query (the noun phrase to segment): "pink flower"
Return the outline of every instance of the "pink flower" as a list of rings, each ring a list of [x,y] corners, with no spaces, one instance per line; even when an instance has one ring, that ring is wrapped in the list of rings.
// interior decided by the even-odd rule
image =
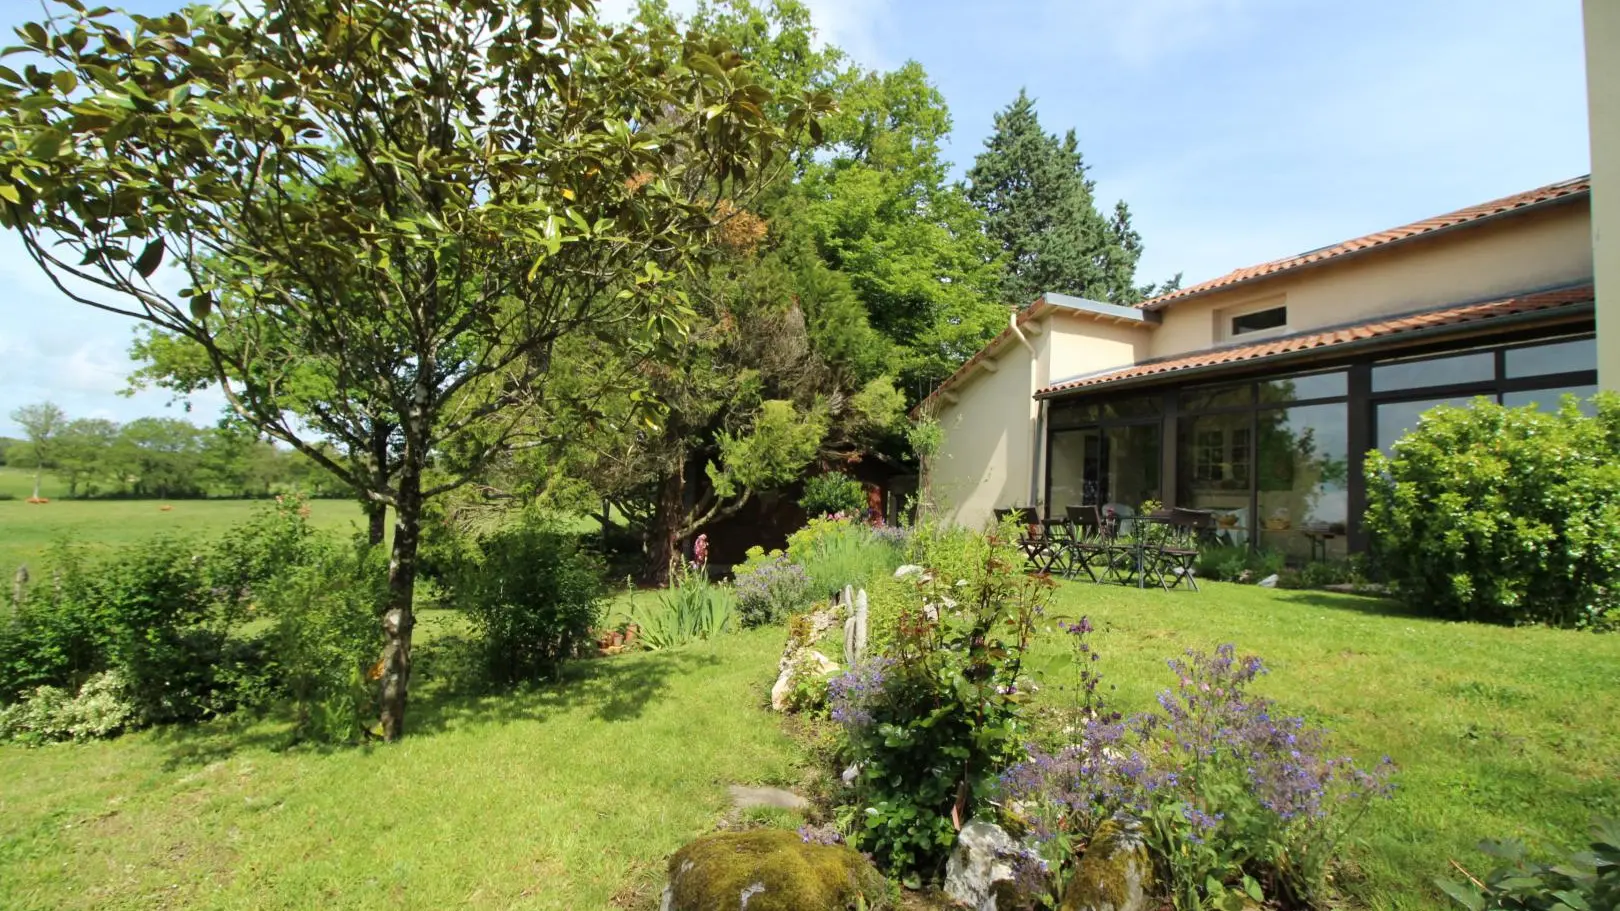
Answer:
[[[695,562],[699,564],[706,564],[709,550],[707,534],[700,534],[697,538],[694,545],[694,554]]]

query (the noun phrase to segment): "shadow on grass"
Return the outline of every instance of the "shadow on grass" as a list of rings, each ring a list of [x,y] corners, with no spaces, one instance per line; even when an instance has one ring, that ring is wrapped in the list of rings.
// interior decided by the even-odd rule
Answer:
[[[1400,617],[1412,620],[1429,621],[1437,619],[1423,614],[1403,603],[1387,596],[1304,590],[1283,590],[1278,593],[1278,600],[1283,602],[1336,611],[1346,611],[1376,616]]]
[[[478,694],[451,685],[447,680],[428,678],[414,681],[406,716],[406,738],[418,738],[473,725],[541,721],[558,714],[584,712],[593,720],[609,723],[630,722],[655,709],[674,681],[720,665],[719,657],[706,652],[674,650],[577,661],[566,664],[560,681],[503,692]],[[246,750],[295,751],[324,754],[355,750],[370,753],[379,743],[333,744],[294,739],[292,712],[282,709],[266,713],[238,712],[198,724],[165,726],[154,729],[149,735],[169,751],[164,763],[165,771],[208,766]]]

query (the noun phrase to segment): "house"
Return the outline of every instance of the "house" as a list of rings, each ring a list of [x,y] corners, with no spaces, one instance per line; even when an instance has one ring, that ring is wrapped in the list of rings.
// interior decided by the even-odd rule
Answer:
[[[945,440],[930,469],[930,497],[959,523],[981,526],[997,507],[1035,506],[1048,516],[1063,516],[1068,505],[1095,504],[1128,515],[1148,501],[1211,510],[1229,543],[1274,548],[1298,556],[1342,555],[1363,545],[1356,521],[1366,502],[1361,454],[1391,444],[1433,405],[1484,398],[1555,409],[1566,392],[1589,397],[1597,388],[1591,181],[1584,176],[1241,270],[1127,308],[1050,293],[1010,318],[1008,327],[918,406],[941,422]]]

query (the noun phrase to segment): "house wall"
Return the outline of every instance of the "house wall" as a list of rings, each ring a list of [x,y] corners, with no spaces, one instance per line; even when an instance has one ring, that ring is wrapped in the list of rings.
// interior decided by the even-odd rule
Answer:
[[[1230,342],[1222,330],[1229,313],[1281,302],[1288,307],[1288,333],[1368,319],[1387,314],[1418,310],[1586,281],[1593,277],[1592,223],[1588,206],[1576,201],[1471,227],[1305,270],[1296,275],[1265,280],[1171,305],[1163,311],[1163,325],[1152,334],[1150,357],[1166,357]],[[1258,333],[1239,337],[1258,340],[1266,336]]]
[[[1620,389],[1620,93],[1614,90],[1620,83],[1620,4],[1610,0],[1584,0],[1584,16],[1592,173],[1593,177],[1592,203],[1593,217],[1591,239],[1595,262],[1599,365],[1599,384],[1606,389]]]
[[[930,468],[928,495],[947,520],[978,529],[991,519],[993,509],[1028,504],[1030,483],[1036,469],[1035,428],[1040,406],[1033,399],[1036,370],[1035,357],[1014,339],[996,354],[997,370],[993,373],[978,369],[971,378],[955,387],[956,403],[945,402],[935,414],[943,430],[943,443]]]
[[[1037,377],[1038,386],[1045,386],[1078,376],[1108,369],[1129,366],[1149,356],[1154,328],[1144,325],[1139,326],[1105,321],[1093,317],[1070,314],[1058,310],[1045,321],[1043,344],[1047,347],[1041,362],[1046,374]]]

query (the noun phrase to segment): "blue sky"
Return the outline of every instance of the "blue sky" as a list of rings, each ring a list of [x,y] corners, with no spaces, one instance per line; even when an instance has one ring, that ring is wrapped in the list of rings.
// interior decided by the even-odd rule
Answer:
[[[923,64],[952,107],[955,129],[947,154],[961,172],[981,148],[995,112],[1027,87],[1048,130],[1076,129],[1103,204],[1127,199],[1146,245],[1140,278],[1157,281],[1183,271],[1187,282],[1584,173],[1589,169],[1580,0],[1363,0],[1354,4],[1299,0],[955,0],[808,0],[823,35],[867,66],[886,69],[912,58]],[[18,405],[51,398],[74,416],[130,417],[174,412],[161,392],[122,399],[129,323],[73,304],[52,291],[9,235],[0,238],[0,435],[17,432],[8,415]],[[13,1],[1,4],[0,23],[7,31],[37,6]],[[207,423],[219,408],[217,397],[194,402],[193,419]],[[177,4],[143,0],[130,7],[153,11]]]

